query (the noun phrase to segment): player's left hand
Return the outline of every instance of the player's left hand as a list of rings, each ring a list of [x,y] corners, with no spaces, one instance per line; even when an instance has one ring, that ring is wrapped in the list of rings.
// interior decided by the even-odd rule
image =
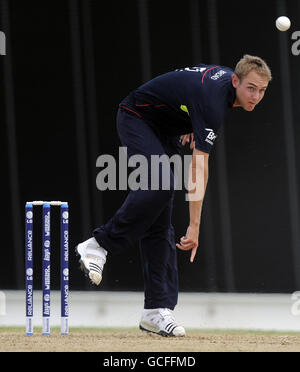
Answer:
[[[181,143],[183,147],[184,145],[185,147],[186,143],[190,143],[190,148],[191,150],[194,149],[195,143],[194,138],[194,134],[192,133],[184,135],[181,136]]]

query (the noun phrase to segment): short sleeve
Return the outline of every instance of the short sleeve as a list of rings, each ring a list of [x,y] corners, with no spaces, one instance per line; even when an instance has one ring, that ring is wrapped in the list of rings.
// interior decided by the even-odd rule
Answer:
[[[216,136],[214,128],[205,122],[204,115],[200,107],[190,106],[189,109],[189,113],[192,124],[196,149],[197,149],[206,153],[210,153],[213,147]]]

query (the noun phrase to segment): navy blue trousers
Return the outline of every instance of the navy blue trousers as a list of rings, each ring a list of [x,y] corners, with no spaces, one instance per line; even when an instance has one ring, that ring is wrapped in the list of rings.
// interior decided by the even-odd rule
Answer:
[[[107,250],[109,254],[116,254],[122,250],[133,246],[139,242],[144,279],[145,299],[144,308],[149,309],[162,307],[172,309],[176,306],[178,298],[178,278],[176,249],[173,226],[171,222],[174,193],[174,173],[170,168],[170,190],[164,190],[150,190],[150,182],[151,174],[150,159],[151,155],[161,155],[165,154],[169,156],[178,153],[178,137],[171,138],[161,134],[153,129],[138,116],[123,109],[119,109],[117,117],[117,130],[123,146],[127,147],[128,157],[139,154],[144,155],[148,160],[148,175],[149,189],[145,190],[130,191],[124,203],[111,219],[104,225],[94,230],[94,236],[100,245]]]

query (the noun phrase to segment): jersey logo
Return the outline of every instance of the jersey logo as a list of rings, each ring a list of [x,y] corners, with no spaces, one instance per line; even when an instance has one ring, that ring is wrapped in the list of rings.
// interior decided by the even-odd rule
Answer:
[[[219,71],[214,75],[210,78],[213,80],[217,80],[222,76],[227,73],[225,72],[227,71],[221,70]]]
[[[189,113],[188,109],[186,105],[182,105],[181,104],[180,109],[185,112],[189,115]]]
[[[212,129],[206,128],[204,129],[209,132],[209,133],[206,138],[205,141],[211,145],[213,145],[215,140],[217,137],[217,136]]]

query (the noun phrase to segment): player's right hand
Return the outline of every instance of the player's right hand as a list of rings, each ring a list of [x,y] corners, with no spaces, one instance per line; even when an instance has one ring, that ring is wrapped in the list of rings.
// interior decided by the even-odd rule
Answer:
[[[199,227],[197,227],[189,226],[187,230],[186,235],[180,239],[180,244],[176,243],[177,248],[178,248],[185,251],[189,250],[193,250],[191,252],[190,260],[191,264],[194,260],[197,250],[198,246],[199,234]]]

